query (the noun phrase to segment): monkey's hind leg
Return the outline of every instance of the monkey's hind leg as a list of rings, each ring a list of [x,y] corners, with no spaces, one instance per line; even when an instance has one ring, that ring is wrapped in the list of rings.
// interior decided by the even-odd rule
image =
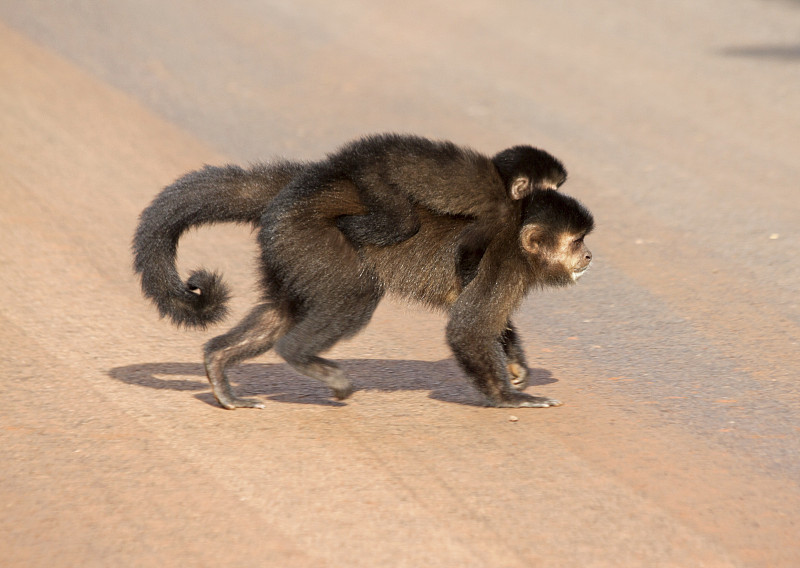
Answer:
[[[326,304],[317,304],[279,340],[275,346],[276,352],[300,373],[323,382],[331,388],[335,397],[340,400],[348,398],[354,390],[351,381],[337,364],[318,355],[331,347],[341,339],[353,336],[368,323],[382,295],[378,291],[374,293],[356,294],[348,299],[328,297]]]
[[[362,198],[368,210],[368,214],[356,215],[344,215],[337,218],[336,223],[340,231],[356,246],[362,246],[367,244],[379,246],[388,246],[402,242],[416,235],[422,225],[410,199],[398,189],[381,181],[374,180],[361,190]]]
[[[235,397],[225,371],[228,367],[242,361],[262,354],[271,348],[279,337],[285,333],[288,327],[288,321],[283,312],[270,303],[263,303],[258,305],[235,327],[228,332],[207,342],[204,347],[204,361],[207,376],[212,388],[213,393],[220,405],[227,409],[244,408],[264,408],[264,404],[256,399]]]

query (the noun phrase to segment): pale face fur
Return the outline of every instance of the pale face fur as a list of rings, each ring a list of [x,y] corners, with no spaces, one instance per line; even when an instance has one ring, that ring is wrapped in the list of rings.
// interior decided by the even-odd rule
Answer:
[[[520,236],[521,244],[526,251],[543,262],[553,270],[552,274],[561,274],[568,275],[572,282],[576,282],[589,268],[593,255],[584,242],[585,234],[563,233],[555,246],[547,246],[542,244],[540,240],[543,229],[536,225],[528,225],[523,228]]]
[[[571,276],[574,283],[588,270],[592,260],[592,254],[584,242],[584,235],[575,235],[567,234],[562,236],[556,256],[561,259]]]

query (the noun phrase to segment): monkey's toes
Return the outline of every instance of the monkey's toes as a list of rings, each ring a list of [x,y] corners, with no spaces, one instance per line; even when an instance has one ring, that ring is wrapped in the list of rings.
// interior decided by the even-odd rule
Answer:
[[[238,408],[257,408],[261,409],[265,408],[264,403],[256,399],[233,397],[217,401],[225,408],[230,410]]]

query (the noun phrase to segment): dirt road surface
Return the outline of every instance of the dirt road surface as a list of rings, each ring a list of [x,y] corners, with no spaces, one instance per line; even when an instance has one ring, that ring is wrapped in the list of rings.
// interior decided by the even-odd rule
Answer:
[[[0,1],[0,394],[0,565],[7,567],[249,566],[258,567],[800,567],[800,185],[800,3],[776,0],[495,2],[211,1],[22,2]],[[377,131],[405,131],[454,140],[489,153],[517,143],[539,144],[563,159],[571,173],[564,190],[586,202],[597,218],[592,272],[575,288],[532,295],[518,316],[535,379],[528,391],[565,400],[560,409],[483,409],[451,359],[443,340],[444,317],[387,301],[363,334],[333,350],[359,388],[351,400],[334,403],[323,387],[292,372],[273,354],[243,365],[232,375],[238,392],[265,400],[266,410],[223,411],[213,401],[200,364],[200,345],[224,326],[204,333],[173,330],[141,297],[131,271],[129,245],[139,212],[163,185],[205,163],[245,162],[279,156],[314,160],[354,136]],[[235,317],[255,298],[254,246],[248,229],[218,226],[191,234],[181,246],[181,265],[220,268],[236,292]]]

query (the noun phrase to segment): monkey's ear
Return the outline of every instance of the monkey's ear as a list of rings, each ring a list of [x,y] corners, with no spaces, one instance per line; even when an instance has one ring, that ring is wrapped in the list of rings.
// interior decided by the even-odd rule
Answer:
[[[514,200],[518,200],[530,194],[533,188],[529,177],[523,175],[519,175],[513,179],[509,191],[510,197]]]
[[[534,254],[538,254],[540,250],[540,243],[544,233],[544,229],[540,225],[534,224],[526,224],[521,229],[519,237],[522,248],[529,253]]]

